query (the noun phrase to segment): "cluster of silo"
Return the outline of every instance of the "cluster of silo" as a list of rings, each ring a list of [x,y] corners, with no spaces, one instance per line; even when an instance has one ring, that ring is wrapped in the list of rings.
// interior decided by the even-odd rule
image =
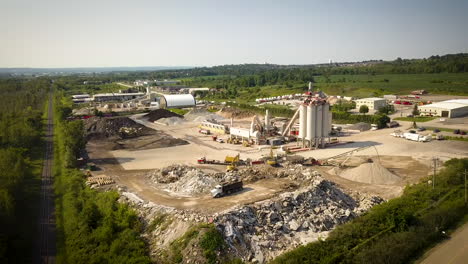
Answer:
[[[302,142],[303,147],[313,148],[324,147],[327,139],[330,137],[332,115],[330,111],[330,107],[328,103],[322,100],[315,100],[307,104],[302,104],[299,109],[299,127],[298,140]]]

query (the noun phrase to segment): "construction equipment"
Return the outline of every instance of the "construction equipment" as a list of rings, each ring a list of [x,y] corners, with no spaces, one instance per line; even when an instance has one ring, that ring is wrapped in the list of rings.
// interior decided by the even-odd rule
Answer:
[[[235,138],[228,138],[227,141],[227,143],[232,144],[239,144],[241,143],[239,139]]]
[[[211,190],[212,196],[214,198],[219,198],[226,195],[240,191],[243,189],[243,182],[241,181],[236,181],[232,182],[223,182],[218,185],[215,186],[215,188]]]
[[[268,160],[267,158],[267,164],[271,166],[276,166],[277,164],[277,159],[274,157],[273,152],[273,148],[271,148],[270,151],[270,156]]]
[[[237,169],[237,164],[238,164],[240,160],[240,156],[239,154],[235,156],[226,156],[225,159],[225,163],[228,163],[226,170],[227,172],[236,171]]]
[[[202,134],[209,135],[210,135],[210,130],[202,129],[201,128],[198,132]]]
[[[216,160],[207,160],[206,157],[203,157],[199,159],[196,161],[200,164],[221,164],[221,162]]]

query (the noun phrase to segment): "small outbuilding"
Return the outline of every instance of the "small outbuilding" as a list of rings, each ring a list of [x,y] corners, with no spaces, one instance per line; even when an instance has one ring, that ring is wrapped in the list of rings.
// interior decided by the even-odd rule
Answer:
[[[180,108],[195,107],[196,103],[195,98],[190,94],[175,94],[173,95],[163,95],[160,99],[160,108]]]

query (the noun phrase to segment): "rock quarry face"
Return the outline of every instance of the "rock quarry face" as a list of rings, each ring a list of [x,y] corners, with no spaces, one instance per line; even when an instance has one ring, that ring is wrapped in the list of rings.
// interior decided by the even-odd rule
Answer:
[[[262,263],[274,257],[287,250],[303,244],[317,240],[320,235],[324,239],[333,228],[354,218],[374,205],[384,201],[377,197],[365,198],[360,201],[356,201],[338,188],[334,184],[316,176],[311,185],[304,189],[293,192],[285,193],[274,199],[246,206],[217,216],[214,221],[218,229],[222,232],[227,242],[244,260]]]

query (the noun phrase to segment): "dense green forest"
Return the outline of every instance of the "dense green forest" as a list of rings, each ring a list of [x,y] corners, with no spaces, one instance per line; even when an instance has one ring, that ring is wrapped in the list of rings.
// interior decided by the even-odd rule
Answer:
[[[57,90],[54,104],[55,120],[56,150],[54,171],[55,181],[57,228],[59,236],[57,263],[151,263],[147,253],[146,245],[140,236],[141,226],[138,218],[135,212],[127,206],[118,202],[119,194],[113,191],[99,192],[91,189],[85,185],[84,173],[76,168],[75,163],[85,146],[84,130],[82,121],[66,121],[66,117],[71,113],[71,101],[64,96],[58,85],[54,85]]]
[[[443,170],[437,174],[435,188],[425,182],[411,186],[407,186],[402,196],[372,208],[369,212],[360,217],[333,230],[327,239],[302,246],[282,255],[271,263],[390,263],[394,264],[403,263],[409,263],[421,256],[424,251],[446,238],[442,232],[453,229],[464,222],[468,221],[468,207],[464,202],[464,180],[462,172],[468,168],[468,159],[453,159],[446,162]]]
[[[38,78],[30,80],[10,79],[0,79],[0,120],[0,263],[32,263],[31,253],[36,229],[36,223],[40,182],[43,152],[43,145],[41,137],[43,133],[43,116],[44,104],[50,83],[49,79]]]

